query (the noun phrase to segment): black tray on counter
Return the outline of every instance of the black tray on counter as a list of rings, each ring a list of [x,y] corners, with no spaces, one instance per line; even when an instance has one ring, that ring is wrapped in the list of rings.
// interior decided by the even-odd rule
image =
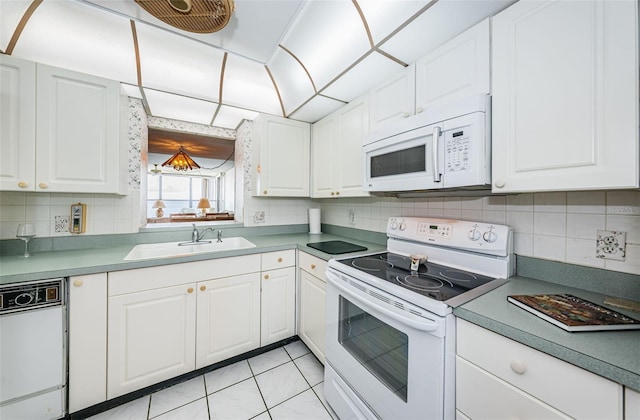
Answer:
[[[368,249],[362,246],[343,241],[335,240],[333,241],[327,241],[311,243],[308,243],[307,246],[318,250],[328,254],[341,254],[361,251],[365,251]]]

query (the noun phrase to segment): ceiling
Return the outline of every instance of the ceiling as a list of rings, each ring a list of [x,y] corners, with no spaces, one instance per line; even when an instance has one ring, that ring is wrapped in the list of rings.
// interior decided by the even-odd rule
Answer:
[[[228,25],[218,32],[207,34],[190,33],[167,25],[144,10],[133,0],[0,0],[0,49],[4,54],[121,81],[128,96],[141,98],[149,115],[235,129],[243,119],[251,119],[262,112],[313,123],[369,90],[452,37],[512,4],[512,0],[235,0],[235,10]]]

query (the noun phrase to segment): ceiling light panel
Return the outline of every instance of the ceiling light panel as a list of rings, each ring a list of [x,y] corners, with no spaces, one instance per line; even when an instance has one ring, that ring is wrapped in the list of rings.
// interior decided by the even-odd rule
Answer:
[[[152,116],[209,125],[217,107],[216,103],[201,100],[145,88],[144,91]]]
[[[135,56],[129,21],[87,5],[73,1],[44,1],[36,10],[27,24],[14,50],[14,55],[20,57],[47,64],[129,83],[136,83]]]
[[[269,68],[276,82],[283,101],[284,107],[286,112],[290,112],[302,104],[316,93],[312,81],[302,65],[290,54],[286,51],[280,48],[273,57]]]
[[[32,1],[28,0],[16,0],[14,1],[0,1],[0,48],[4,53],[22,17],[27,10]]]
[[[293,113],[289,117],[296,120],[312,123],[316,122],[332,112],[345,105],[346,103],[322,96],[316,96]]]
[[[318,89],[320,89],[369,50],[370,46],[364,25],[356,8],[351,1],[335,1],[311,0],[306,4],[292,27],[288,32],[282,44],[296,55],[309,71]]]
[[[486,18],[494,15],[516,1],[514,0],[440,0],[390,40],[379,47],[386,52],[408,63],[412,63],[426,54],[475,24]],[[455,15],[455,19],[450,18]]]
[[[228,105],[236,106],[246,108],[251,110],[279,115],[282,113],[277,93],[269,76],[264,66],[253,61],[229,54],[226,64],[223,85],[222,103]]]
[[[404,70],[404,67],[396,62],[378,53],[374,52],[368,56],[333,83],[322,92],[323,94],[349,102],[370,90],[371,86],[376,86],[391,78],[394,75]]]
[[[136,28],[139,47],[142,78],[142,86],[172,92],[207,100],[218,101],[219,83],[224,52],[186,37],[178,36],[170,32],[142,23],[137,23]]]
[[[417,0],[413,1],[406,0],[402,1],[376,0],[357,0],[359,5],[367,22],[372,35],[374,44],[377,44],[394,31],[400,27],[422,9],[434,1]]]
[[[123,90],[128,97],[134,97],[132,98],[142,99],[142,95],[140,89],[137,85],[133,85],[122,83],[121,82],[121,86]]]
[[[255,119],[258,115],[258,113],[239,108],[227,106],[223,105],[220,109],[214,121],[213,125],[217,127],[221,127],[235,130],[241,122],[243,120],[251,120]]]

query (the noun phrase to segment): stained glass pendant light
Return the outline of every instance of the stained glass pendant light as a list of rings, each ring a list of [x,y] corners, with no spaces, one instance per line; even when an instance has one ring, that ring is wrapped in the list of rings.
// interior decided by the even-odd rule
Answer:
[[[199,169],[200,167],[184,150],[182,146],[180,146],[179,151],[161,165],[162,166],[172,166],[176,170],[180,171],[184,171],[196,169]]]

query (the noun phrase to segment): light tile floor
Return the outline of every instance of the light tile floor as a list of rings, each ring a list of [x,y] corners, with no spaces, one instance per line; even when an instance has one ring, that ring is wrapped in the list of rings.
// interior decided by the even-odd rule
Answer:
[[[164,389],[91,417],[95,420],[112,419],[142,420],[151,419],[165,420],[178,419],[191,419],[274,420],[322,419],[332,420],[324,401],[323,384],[323,366],[300,340],[284,346],[246,360],[221,368],[168,388]]]

